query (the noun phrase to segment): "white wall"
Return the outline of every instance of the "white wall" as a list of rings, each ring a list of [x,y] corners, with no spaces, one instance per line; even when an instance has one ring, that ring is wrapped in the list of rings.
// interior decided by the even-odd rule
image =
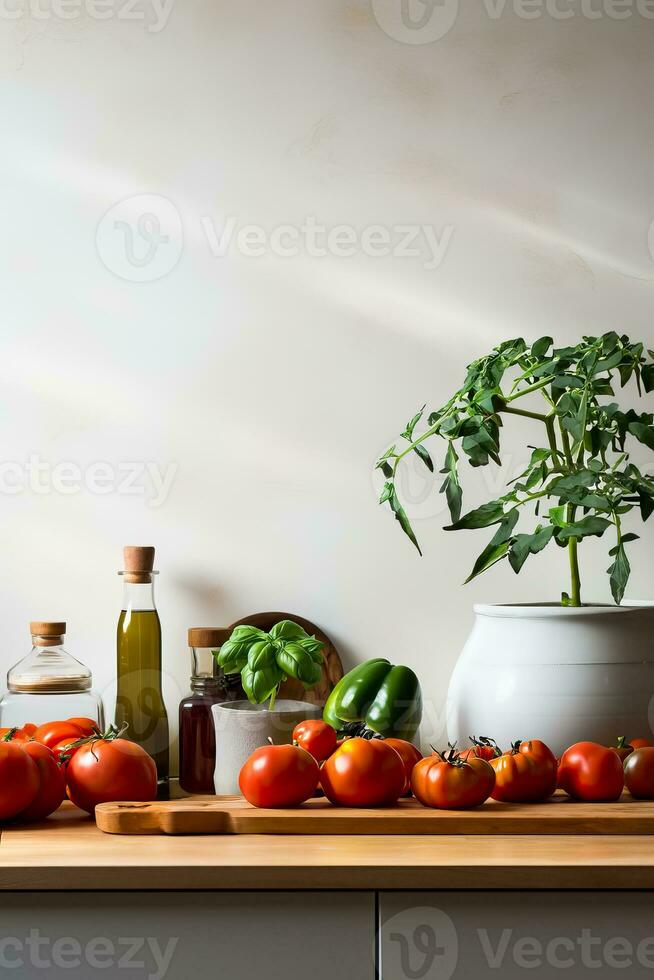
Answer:
[[[654,212],[653,22],[645,2],[591,0],[517,6],[518,0],[446,0],[425,28],[441,38],[401,28],[396,0],[254,0],[176,0],[166,21],[148,1],[128,18],[125,0],[97,9],[85,0],[25,13],[27,0],[6,0],[0,12],[2,284],[0,458],[23,465],[31,454],[50,464],[151,462],[178,467],[170,492],[161,506],[150,506],[147,494],[61,492],[42,474],[47,492],[5,492],[17,472],[2,470],[2,672],[28,649],[30,618],[66,617],[70,650],[93,667],[98,689],[110,690],[121,589],[117,576],[123,543],[156,543],[171,717],[188,680],[186,630],[189,625],[224,624],[250,612],[277,607],[313,618],[333,635],[347,665],[380,653],[418,669],[433,707],[424,734],[437,736],[448,675],[469,628],[473,600],[555,599],[566,584],[564,555],[553,547],[516,578],[508,566],[461,587],[486,534],[442,534],[442,499],[413,477],[411,507],[426,554],[421,561],[377,500],[370,466],[419,405],[443,403],[473,357],[509,336],[553,333],[559,342],[614,328],[654,344],[652,310],[654,267],[647,234]],[[327,227],[426,224],[451,237],[442,264],[430,269],[427,251],[411,257],[278,255],[212,254],[206,227],[219,235],[228,215],[245,225],[300,227],[310,215]],[[149,265],[129,264],[119,220],[131,221],[153,209],[168,236]],[[584,546],[586,599],[608,599],[606,544]],[[632,595],[652,596],[651,526],[633,557]],[[521,442],[537,437],[529,423],[508,426],[504,451],[509,475],[526,456]],[[502,482],[490,471],[471,479],[470,504]],[[137,262],[149,246],[135,242]]]

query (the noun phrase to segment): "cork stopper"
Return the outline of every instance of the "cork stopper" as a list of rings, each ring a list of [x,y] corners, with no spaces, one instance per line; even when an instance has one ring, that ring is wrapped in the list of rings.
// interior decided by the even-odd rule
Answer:
[[[228,629],[222,628],[201,628],[197,627],[188,629],[188,643],[189,647],[201,649],[206,648],[220,648],[227,640],[232,632]]]
[[[62,621],[30,621],[30,632],[35,646],[53,646],[63,644],[63,638],[66,632],[66,623]]]
[[[155,550],[154,546],[126,546],[123,548],[124,562],[124,575],[125,581],[133,583],[147,583],[151,581],[151,577],[153,573]]]

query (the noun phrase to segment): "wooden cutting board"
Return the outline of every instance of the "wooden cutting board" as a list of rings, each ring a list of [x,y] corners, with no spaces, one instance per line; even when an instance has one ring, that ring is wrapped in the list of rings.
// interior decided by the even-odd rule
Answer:
[[[411,798],[392,808],[358,809],[332,806],[326,799],[313,799],[296,809],[256,809],[239,796],[221,797],[194,797],[168,802],[138,803],[123,802],[100,804],[95,811],[97,825],[102,831],[115,834],[199,834],[408,835],[654,835],[654,802],[634,800],[626,793],[618,803],[594,804],[575,802],[560,793],[544,804],[512,805],[490,801],[475,810],[451,811],[427,809]]]

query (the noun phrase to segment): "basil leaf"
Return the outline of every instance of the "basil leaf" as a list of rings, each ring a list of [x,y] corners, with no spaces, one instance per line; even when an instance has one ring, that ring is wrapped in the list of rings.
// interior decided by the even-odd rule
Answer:
[[[253,703],[260,704],[268,700],[277,689],[285,677],[276,664],[271,667],[253,671],[247,663],[241,673],[241,683],[248,699]]]
[[[312,686],[320,680],[322,673],[320,666],[315,663],[310,653],[299,644],[291,641],[285,644],[282,650],[277,650],[276,659],[278,667],[285,674],[298,680],[307,686]]]
[[[250,670],[254,672],[267,669],[273,667],[276,662],[276,651],[274,645],[268,640],[264,640],[254,643],[251,648],[248,655],[247,664]]]
[[[282,641],[303,639],[308,638],[308,634],[300,625],[290,620],[283,620],[273,626],[269,632],[269,636],[274,640],[282,640]]]

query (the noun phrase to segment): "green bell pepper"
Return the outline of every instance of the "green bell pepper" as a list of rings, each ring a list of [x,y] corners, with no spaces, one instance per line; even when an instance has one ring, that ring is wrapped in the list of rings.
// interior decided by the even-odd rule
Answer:
[[[407,666],[394,666],[388,660],[379,658],[367,661],[357,666],[338,682],[329,696],[324,709],[323,719],[339,732],[356,723],[385,737],[395,737],[412,741],[422,718],[422,701],[420,685],[415,673]]]

